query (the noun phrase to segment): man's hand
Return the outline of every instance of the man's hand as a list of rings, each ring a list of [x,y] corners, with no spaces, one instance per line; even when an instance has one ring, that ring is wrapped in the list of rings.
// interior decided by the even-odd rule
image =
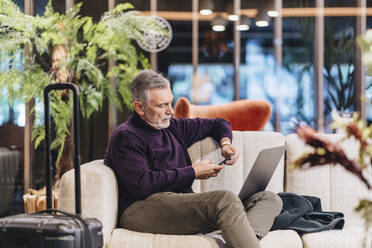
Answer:
[[[231,145],[225,145],[221,147],[221,155],[226,158],[229,154],[230,155],[234,153],[234,154],[232,157],[231,155],[231,159],[226,161],[225,164],[229,165],[233,165],[237,160],[239,157],[240,153],[236,148]]]
[[[212,164],[207,160],[203,160],[193,164],[192,166],[195,172],[195,178],[198,179],[207,179],[211,177],[216,177],[220,171],[223,167],[224,166]]]

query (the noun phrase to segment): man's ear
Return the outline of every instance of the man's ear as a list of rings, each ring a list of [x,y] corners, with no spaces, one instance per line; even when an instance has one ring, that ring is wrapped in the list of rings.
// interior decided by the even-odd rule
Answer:
[[[134,109],[137,113],[139,116],[143,116],[144,114],[144,107],[142,103],[138,101],[134,101],[133,104]]]

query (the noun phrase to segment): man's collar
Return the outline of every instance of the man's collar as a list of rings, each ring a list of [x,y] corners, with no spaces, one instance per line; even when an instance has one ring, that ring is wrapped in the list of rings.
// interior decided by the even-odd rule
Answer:
[[[138,126],[155,133],[161,132],[161,130],[155,128],[150,125],[140,117],[136,111],[133,111],[132,119],[134,123]]]

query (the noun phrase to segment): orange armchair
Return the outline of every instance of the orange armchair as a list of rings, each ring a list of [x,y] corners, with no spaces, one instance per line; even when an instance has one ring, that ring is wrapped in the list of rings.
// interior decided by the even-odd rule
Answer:
[[[229,121],[233,130],[242,131],[255,131],[262,130],[269,119],[271,115],[271,109],[270,105],[267,101],[259,100],[238,100],[222,105],[207,106],[190,104],[187,98],[181,96],[176,103],[174,108],[175,114],[175,118],[194,118],[198,117],[203,118],[222,118]]]

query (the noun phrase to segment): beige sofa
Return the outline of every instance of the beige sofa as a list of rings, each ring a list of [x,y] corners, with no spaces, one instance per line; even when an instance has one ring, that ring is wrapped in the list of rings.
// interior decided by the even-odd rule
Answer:
[[[205,180],[196,180],[193,186],[195,192],[219,189],[227,189],[237,193],[240,189],[245,178],[249,172],[253,163],[260,149],[287,144],[286,156],[281,161],[275,172],[273,177],[267,189],[276,192],[291,192],[302,195],[313,195],[321,198],[323,209],[330,211],[342,211],[345,215],[345,226],[343,230],[332,230],[300,236],[292,230],[279,230],[271,232],[261,240],[261,247],[273,247],[297,248],[301,247],[312,248],[343,247],[348,248],[362,247],[362,241],[365,233],[363,219],[352,211],[360,198],[365,197],[371,198],[372,192],[367,190],[356,177],[350,174],[339,166],[326,166],[304,170],[288,171],[288,164],[309,148],[295,135],[283,136],[279,132],[234,132],[233,145],[241,151],[241,155],[237,163],[233,166],[226,166],[216,178]],[[124,248],[218,248],[215,242],[209,235],[164,235],[134,232],[116,227],[118,193],[115,176],[112,170],[104,165],[102,160],[96,160],[81,166],[82,188],[82,208],[83,216],[96,217],[102,221],[105,243],[105,247]],[[222,160],[217,144],[209,138],[193,145],[189,150],[192,160],[206,159],[215,162]],[[60,208],[74,212],[73,174],[71,170],[63,176],[59,192]],[[357,156],[357,146],[353,143],[346,144],[348,156]],[[341,137],[338,135],[323,135],[329,139],[335,141]]]

